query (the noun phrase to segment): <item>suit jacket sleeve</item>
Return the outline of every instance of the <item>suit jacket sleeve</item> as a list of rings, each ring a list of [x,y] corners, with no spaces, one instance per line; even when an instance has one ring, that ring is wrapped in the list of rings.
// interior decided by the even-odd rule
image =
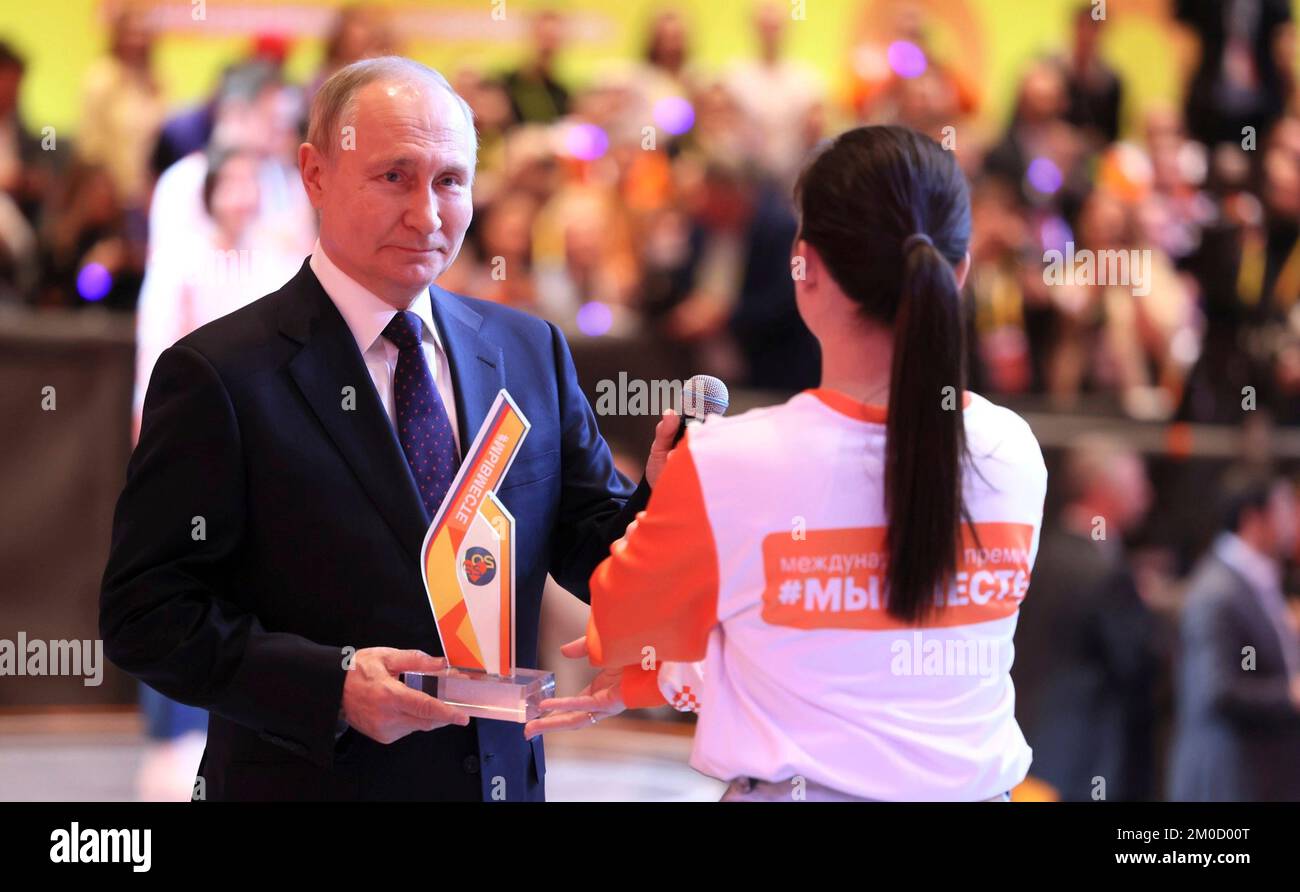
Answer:
[[[345,671],[342,649],[265,629],[233,582],[246,522],[242,448],[236,413],[218,373],[201,353],[179,344],[163,352],[155,367],[146,397],[140,441],[129,463],[126,484],[115,511],[110,554],[103,580],[100,607],[100,629],[108,657],[120,667],[174,700],[206,709],[257,731],[263,738],[327,767],[331,763]]]
[[[1160,633],[1154,618],[1143,603],[1132,575],[1125,570],[1115,570],[1101,577],[1101,587],[1095,594],[1096,611],[1093,616],[1102,659],[1114,685],[1127,689],[1153,686],[1153,676],[1159,671],[1158,637]]]
[[[1300,720],[1290,700],[1287,678],[1282,674],[1264,674],[1243,667],[1242,644],[1257,643],[1233,608],[1232,598],[1254,598],[1254,593],[1242,588],[1223,597],[1198,599],[1190,603],[1184,621],[1184,659],[1199,664],[1192,677],[1201,679],[1212,703],[1224,714],[1245,725],[1293,724]]]
[[[596,566],[609,554],[610,545],[621,536],[639,511],[646,507],[651,489],[644,478],[636,488],[616,469],[608,446],[599,432],[590,404],[580,388],[575,367],[566,341],[558,329],[548,322],[552,337],[562,431],[562,492],[558,518],[553,534],[550,572],[562,586],[584,601],[590,603],[589,579]]]

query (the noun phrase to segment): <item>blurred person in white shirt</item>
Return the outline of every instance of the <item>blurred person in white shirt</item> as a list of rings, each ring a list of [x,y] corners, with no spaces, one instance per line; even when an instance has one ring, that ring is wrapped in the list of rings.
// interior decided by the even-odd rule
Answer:
[[[821,136],[824,88],[813,68],[781,57],[788,11],[775,2],[761,2],[755,8],[754,22],[759,48],[757,59],[739,64],[730,71],[725,83],[760,138],[750,146],[754,161],[783,187],[792,185],[806,154]]]
[[[231,69],[223,83],[211,145],[218,150],[192,153],[169,167],[158,180],[149,214],[149,254],[137,312],[137,369],[134,411],[136,426],[153,361],[166,347],[196,327],[284,284],[311,250],[316,234],[315,218],[290,157],[296,137],[298,95],[286,88],[274,67],[264,62],[254,62]],[[212,156],[228,160],[232,152],[240,157],[234,168],[241,176],[251,162],[256,198],[254,216],[246,221],[232,207],[223,223],[209,206]],[[241,271],[232,282],[229,274],[213,275],[214,270],[232,265],[215,251],[245,251],[232,257]],[[247,196],[236,203],[247,205]]]
[[[310,252],[315,240],[315,220],[293,164],[301,96],[284,84],[274,66],[261,60],[232,68],[223,81],[210,146],[239,146],[262,157],[263,162],[258,173],[263,195],[256,227],[265,248],[267,239],[280,249],[296,251],[300,258]],[[171,248],[171,238],[189,238],[209,224],[202,197],[209,156],[200,150],[181,159],[160,175],[149,212],[150,272]]]
[[[178,238],[170,238],[166,262],[172,274],[166,278],[167,290],[163,290],[158,279],[143,290],[137,312],[137,341],[134,428],[137,432],[143,400],[153,365],[163,350],[198,327],[228,313],[279,287],[291,278],[301,262],[303,254],[287,246],[263,241],[257,226],[265,210],[261,172],[263,157],[247,147],[217,147],[209,151],[200,199],[205,216],[199,227]]]

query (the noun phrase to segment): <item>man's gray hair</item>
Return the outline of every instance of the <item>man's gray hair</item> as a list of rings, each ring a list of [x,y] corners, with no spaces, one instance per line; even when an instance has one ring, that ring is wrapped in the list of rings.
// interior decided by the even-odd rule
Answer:
[[[332,158],[338,143],[342,142],[342,128],[355,120],[357,94],[366,85],[376,82],[422,82],[443,88],[454,97],[464,113],[470,129],[473,159],[476,165],[478,142],[473,112],[466,100],[455,91],[445,77],[436,70],[408,58],[390,55],[357,61],[338,70],[323,83],[313,99],[310,112],[307,140],[327,158]]]

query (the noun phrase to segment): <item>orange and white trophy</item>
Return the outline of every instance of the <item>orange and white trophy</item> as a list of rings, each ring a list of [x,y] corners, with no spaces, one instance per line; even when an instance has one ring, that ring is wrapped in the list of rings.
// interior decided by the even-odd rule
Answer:
[[[523,723],[540,715],[539,702],[555,695],[555,678],[551,672],[515,667],[515,521],[496,493],[531,426],[504,388],[499,392],[428,531],[421,550],[422,576],[448,668],[436,673],[404,673],[405,682],[477,717]]]

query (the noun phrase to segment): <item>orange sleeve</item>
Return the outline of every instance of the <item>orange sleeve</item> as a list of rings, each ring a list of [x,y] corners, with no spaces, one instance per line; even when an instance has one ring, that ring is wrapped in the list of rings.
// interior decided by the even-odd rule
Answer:
[[[667,705],[658,683],[658,669],[643,669],[639,663],[624,668],[621,676],[620,691],[624,705],[628,708],[647,708]]]
[[[709,632],[716,623],[718,591],[717,554],[694,461],[689,450],[689,435],[671,454],[633,533],[613,543],[610,556],[596,568],[590,582],[592,608],[586,637],[592,665],[640,665],[650,646],[655,662],[700,660],[705,654]]]

